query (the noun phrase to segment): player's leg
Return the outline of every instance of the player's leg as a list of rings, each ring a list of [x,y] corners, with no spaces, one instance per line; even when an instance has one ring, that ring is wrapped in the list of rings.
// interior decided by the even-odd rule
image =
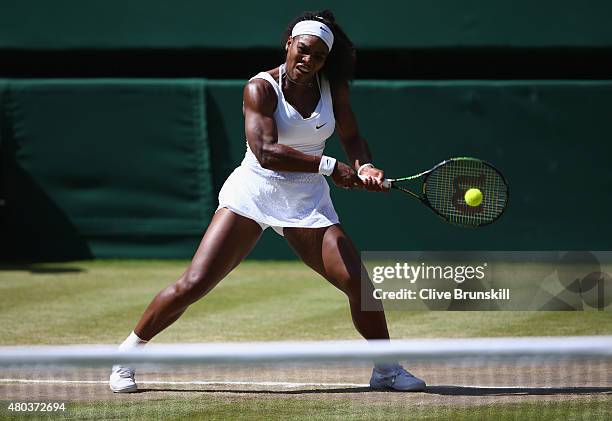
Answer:
[[[313,229],[309,228],[284,228],[284,236],[304,262],[345,293],[349,300],[353,322],[355,326],[362,336],[367,339],[389,339],[386,321],[383,308],[381,303],[372,296],[373,286],[369,279],[361,280],[362,272],[362,263],[358,252],[349,238],[339,225],[326,228]],[[398,362],[375,365],[370,381],[371,388],[390,388],[403,391],[423,391],[426,383],[405,370]],[[363,308],[370,310],[366,312]]]
[[[362,291],[361,275],[362,263],[358,252],[350,239],[338,224],[330,227],[320,228],[284,228],[283,233],[288,242],[303,261],[335,286],[346,294],[349,301],[352,319],[356,328],[365,339],[389,339],[385,315],[381,303],[372,297],[372,282],[364,282]],[[363,310],[364,306],[371,311]]]
[[[220,209],[215,214],[190,265],[177,281],[160,291],[148,306],[134,330],[118,349],[126,350],[143,345],[161,331],[172,324],[184,313],[188,306],[201,298],[211,290],[246,256],[256,243],[262,232],[261,226],[254,221],[236,214],[227,209]],[[127,393],[136,391],[135,370],[130,367],[115,365],[112,369],[109,385],[113,392]]]
[[[143,340],[148,341],[179,318],[189,305],[197,301],[210,291],[233,269],[242,261],[255,245],[262,232],[260,225],[251,219],[238,215],[227,209],[223,208],[216,212],[187,270],[177,281],[159,292],[144,312],[134,331]]]

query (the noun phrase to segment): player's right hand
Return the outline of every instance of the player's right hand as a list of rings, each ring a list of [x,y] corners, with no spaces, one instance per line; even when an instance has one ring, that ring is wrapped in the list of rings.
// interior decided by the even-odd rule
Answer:
[[[358,177],[355,170],[350,166],[342,162],[338,161],[331,176],[336,186],[343,188],[363,188],[363,183]]]

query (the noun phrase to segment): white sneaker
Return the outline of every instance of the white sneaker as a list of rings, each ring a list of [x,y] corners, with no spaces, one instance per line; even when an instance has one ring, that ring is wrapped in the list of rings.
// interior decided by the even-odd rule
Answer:
[[[426,383],[405,370],[402,366],[398,364],[391,367],[387,370],[385,370],[374,368],[372,374],[370,381],[370,387],[374,389],[380,389],[389,388],[400,391],[422,391],[426,388]]]
[[[128,367],[117,365],[112,366],[112,372],[110,376],[109,383],[110,388],[113,392],[118,393],[129,393],[137,391],[137,385],[134,378],[135,374],[135,370]]]

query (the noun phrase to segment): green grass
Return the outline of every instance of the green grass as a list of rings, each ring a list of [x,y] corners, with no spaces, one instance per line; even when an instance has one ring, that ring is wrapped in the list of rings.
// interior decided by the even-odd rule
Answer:
[[[274,398],[264,399],[257,397],[222,397],[209,396],[199,399],[180,399],[176,398],[148,400],[144,406],[133,403],[127,405],[121,402],[67,403],[65,412],[52,414],[51,418],[88,420],[124,419],[205,420],[247,419],[264,420],[388,420],[392,419],[431,420],[523,420],[536,419],[540,421],[572,420],[605,420],[612,410],[612,401],[598,402],[594,404],[586,400],[473,406],[420,406],[407,400],[405,404],[390,406],[360,402],[355,400],[342,400],[334,399],[322,400]],[[16,415],[0,409],[0,416]],[[30,418],[33,414],[21,414],[23,418]]]
[[[0,345],[120,343],[133,328],[145,307],[159,290],[175,280],[187,266],[187,261],[113,261],[108,260],[0,267]],[[247,261],[242,264],[205,298],[192,306],[182,318],[155,339],[156,343],[185,342],[354,339],[359,337],[353,328],[346,297],[300,262],[263,262]],[[455,404],[419,407],[418,395],[407,395],[405,403],[385,403],[384,396],[372,404],[367,398],[322,393],[308,396],[282,395],[204,393],[184,397],[155,395],[146,399],[127,402],[106,397],[94,402],[69,402],[67,413],[53,414],[52,418],[85,419],[135,418],[142,419],[302,419],[530,419],[603,419],[612,409],[611,399],[593,402],[579,396],[566,401],[488,404],[464,406]],[[610,312],[407,312],[393,311],[387,313],[391,335],[395,338],[431,337],[537,336],[572,335],[612,335],[612,318]],[[1,408],[0,417],[13,416]]]
[[[98,343],[119,343],[133,328],[146,306],[158,291],[176,279],[187,266],[188,261],[89,261],[55,264],[39,264],[0,270],[0,320],[3,324],[0,345]],[[191,306],[182,318],[156,338],[156,342],[181,342],[351,339],[359,337],[353,327],[345,296],[300,262],[247,262],[242,264],[205,298]],[[612,334],[612,318],[610,312],[412,312],[390,311],[387,316],[392,337],[399,338],[423,337],[458,337],[564,335],[595,335]]]

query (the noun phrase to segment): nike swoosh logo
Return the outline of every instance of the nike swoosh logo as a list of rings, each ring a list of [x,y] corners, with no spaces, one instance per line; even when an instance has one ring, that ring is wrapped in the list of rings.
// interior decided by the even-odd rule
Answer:
[[[316,125],[315,127],[317,130],[321,128],[327,124],[327,122],[326,122],[321,125]]]
[[[327,31],[323,26],[319,26],[321,27],[319,28],[325,32],[329,33],[328,29]]]

